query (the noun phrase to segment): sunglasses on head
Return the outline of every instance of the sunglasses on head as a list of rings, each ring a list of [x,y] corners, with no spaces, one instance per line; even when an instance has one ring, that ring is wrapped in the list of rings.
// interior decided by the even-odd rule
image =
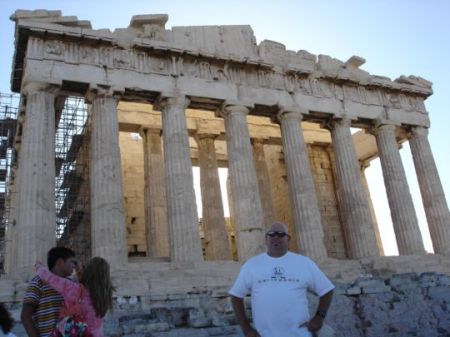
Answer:
[[[272,238],[276,236],[280,237],[281,238],[286,237],[284,236],[289,235],[286,232],[282,231],[268,231],[266,234],[266,236],[272,237]]]

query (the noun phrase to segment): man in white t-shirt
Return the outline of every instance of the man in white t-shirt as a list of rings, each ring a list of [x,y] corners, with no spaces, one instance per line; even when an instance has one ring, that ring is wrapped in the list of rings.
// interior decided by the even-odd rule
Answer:
[[[258,255],[248,260],[242,267],[238,277],[229,292],[236,318],[246,337],[309,337],[321,328],[328,309],[331,303],[334,286],[314,262],[307,257],[288,251],[289,237],[286,224],[275,222],[266,233],[266,240],[267,252]],[[307,294],[308,289],[319,295],[319,304],[315,315],[311,318],[309,314]],[[251,293],[252,314],[254,327],[252,327],[246,315],[243,298]]]

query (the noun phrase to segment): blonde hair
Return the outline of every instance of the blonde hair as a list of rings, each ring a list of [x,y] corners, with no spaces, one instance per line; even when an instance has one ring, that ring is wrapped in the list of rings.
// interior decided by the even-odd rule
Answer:
[[[108,262],[104,259],[100,257],[93,257],[87,264],[84,269],[80,281],[80,283],[89,290],[91,301],[96,313],[97,317],[104,317],[107,311],[113,309],[113,301],[112,294],[114,290],[110,276],[110,268]]]

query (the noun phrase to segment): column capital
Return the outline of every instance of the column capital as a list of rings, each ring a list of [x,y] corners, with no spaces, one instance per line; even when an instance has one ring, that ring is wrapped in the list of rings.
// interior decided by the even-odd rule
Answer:
[[[253,108],[253,105],[249,105],[245,103],[239,102],[225,101],[221,107],[220,110],[218,114],[223,117],[226,118],[232,114],[237,113],[243,114],[246,115],[249,113],[251,108]]]
[[[57,95],[60,90],[60,87],[56,85],[44,82],[29,82],[22,86],[21,92],[26,96],[32,94],[36,92],[45,92]]]
[[[194,136],[194,137],[196,141],[204,139],[211,139],[215,140],[216,138],[220,136],[220,134],[216,133],[201,131],[202,132],[197,131]]]
[[[379,131],[389,130],[390,131],[395,132],[397,128],[397,125],[394,124],[382,123],[378,121],[376,121],[375,124],[366,129],[367,132],[375,136],[379,133]]]
[[[258,145],[264,145],[267,138],[261,137],[250,138],[251,143],[253,146]]]
[[[358,160],[359,162],[361,171],[363,171],[369,167],[370,167],[371,161],[367,159],[365,160]]]
[[[161,111],[168,106],[177,106],[183,109],[186,109],[189,105],[191,101],[188,97],[181,93],[161,93],[158,97],[154,103],[154,109],[160,111]]]
[[[94,99],[98,98],[107,97],[113,98],[118,102],[119,99],[121,95],[121,91],[117,90],[115,90],[111,87],[107,86],[101,86],[91,85],[89,89],[86,93],[85,96],[85,100],[90,103],[92,103]]]
[[[427,136],[429,132],[429,129],[425,127],[421,126],[412,126],[411,129],[411,134],[414,136]]]
[[[349,128],[351,127],[351,119],[345,116],[344,116],[340,118],[331,118],[323,123],[321,126],[326,129],[330,130],[334,129],[336,125],[345,126]]]
[[[304,109],[301,107],[297,105],[293,106],[285,106],[279,105],[279,109],[275,119],[274,117],[274,122],[278,122],[278,123],[283,119],[296,119],[300,121],[302,121],[303,117],[304,114],[308,114],[308,110]]]
[[[141,137],[145,134],[149,133],[153,134],[160,135],[162,134],[162,130],[159,128],[149,127],[141,126],[140,130],[139,128],[139,133],[141,136]]]

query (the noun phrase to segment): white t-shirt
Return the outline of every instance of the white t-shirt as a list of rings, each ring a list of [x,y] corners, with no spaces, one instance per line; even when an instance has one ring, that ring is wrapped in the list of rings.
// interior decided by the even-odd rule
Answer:
[[[270,257],[267,253],[263,253],[248,260],[242,267],[239,275],[229,293],[236,297],[242,298],[251,293],[253,322],[256,329],[262,337],[277,337],[312,336],[306,328],[299,328],[300,325],[310,320],[308,308],[307,292],[308,288],[320,297],[335,287],[313,261],[306,257],[292,252],[288,252],[280,258]]]

